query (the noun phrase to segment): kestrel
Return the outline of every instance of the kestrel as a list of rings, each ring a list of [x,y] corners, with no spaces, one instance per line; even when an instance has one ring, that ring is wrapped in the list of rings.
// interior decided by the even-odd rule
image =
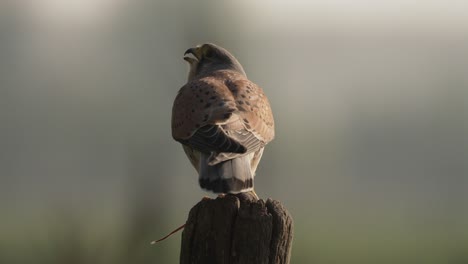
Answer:
[[[269,102],[262,89],[254,83],[248,80],[243,68],[236,58],[225,49],[213,44],[204,44],[187,50],[184,54],[184,58],[190,65],[188,81],[179,91],[174,102],[172,112],[172,135],[175,140],[181,143],[186,154],[199,175],[199,184],[203,189],[217,193],[236,193],[253,191],[255,172],[261,158],[265,145],[274,138],[274,120]]]

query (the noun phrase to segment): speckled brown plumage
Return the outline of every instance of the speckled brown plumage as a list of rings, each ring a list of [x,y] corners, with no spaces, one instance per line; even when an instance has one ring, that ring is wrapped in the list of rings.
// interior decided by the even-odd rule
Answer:
[[[228,135],[235,135],[235,131],[244,129],[252,134],[259,141],[265,144],[272,140],[274,136],[274,121],[269,103],[261,88],[238,74],[227,71],[219,71],[213,76],[209,76],[194,80],[188,83],[180,89],[173,106],[173,121],[172,125],[173,137],[177,140],[189,140],[199,128],[208,125],[217,125]]]
[[[196,169],[200,172],[200,159],[203,154],[207,156],[206,161],[208,166],[213,166],[237,158],[244,158],[248,161],[253,175],[261,157],[264,146],[274,138],[274,120],[269,102],[262,89],[254,83],[248,80],[242,68],[231,54],[223,49],[212,44],[205,44],[193,52],[197,58],[191,64],[191,70],[188,83],[179,90],[173,105],[172,122],[172,134],[173,138],[183,144],[187,155]],[[221,52],[218,59],[209,60],[204,58],[204,52]],[[230,60],[234,61],[231,68]],[[223,57],[228,55],[233,57]]]

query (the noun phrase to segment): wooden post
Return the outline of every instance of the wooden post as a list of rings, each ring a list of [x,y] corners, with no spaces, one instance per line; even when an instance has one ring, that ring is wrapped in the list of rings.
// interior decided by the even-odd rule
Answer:
[[[268,199],[267,201],[259,200],[251,192],[234,195],[230,194],[214,199],[203,199],[191,209],[183,232],[180,259],[180,264],[289,264],[293,235],[293,221],[291,216],[279,201]]]

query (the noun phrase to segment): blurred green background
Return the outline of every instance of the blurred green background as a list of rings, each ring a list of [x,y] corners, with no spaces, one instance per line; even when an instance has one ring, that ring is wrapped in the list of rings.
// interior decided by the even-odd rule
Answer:
[[[170,129],[171,106],[177,91],[186,81],[188,67],[182,59],[185,49],[206,42],[216,43],[232,51],[243,65],[250,79],[262,86],[270,99],[276,119],[276,139],[267,147],[256,178],[256,191],[263,198],[271,197],[281,201],[292,213],[295,223],[292,263],[328,264],[333,263],[417,263],[468,264],[468,3],[463,1],[372,1],[368,0],[294,1],[259,0],[251,1],[2,0],[0,8],[0,263],[178,263],[180,233],[155,246],[149,244],[185,222],[189,209],[206,194],[198,188],[197,176],[178,143],[172,140]]]

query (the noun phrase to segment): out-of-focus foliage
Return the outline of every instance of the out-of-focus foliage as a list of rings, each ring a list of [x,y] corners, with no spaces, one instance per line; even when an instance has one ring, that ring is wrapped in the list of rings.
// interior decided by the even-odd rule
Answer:
[[[296,227],[292,263],[468,263],[468,6],[461,1],[266,1],[210,1],[26,0],[0,2],[0,263],[178,263],[180,233],[155,246],[148,244],[184,223],[190,208],[206,194],[199,189],[195,172],[170,134],[171,105],[177,91],[186,82],[187,66],[182,57],[185,49],[204,42],[214,42],[232,51],[244,66],[249,78],[263,87],[270,99],[276,117],[277,137],[267,148],[256,179],[256,192],[263,198],[272,197],[283,202],[293,215]]]

